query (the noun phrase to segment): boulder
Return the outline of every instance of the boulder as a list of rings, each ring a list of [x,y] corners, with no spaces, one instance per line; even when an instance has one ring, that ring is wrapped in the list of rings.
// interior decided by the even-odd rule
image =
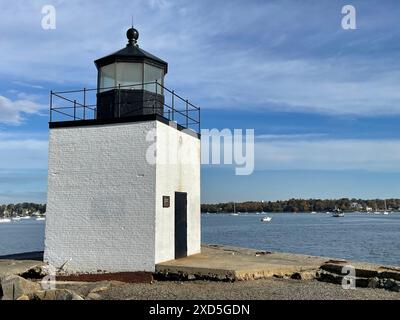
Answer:
[[[65,289],[55,289],[53,290],[42,290],[35,292],[30,295],[30,299],[35,300],[85,300],[80,296],[75,293],[75,292]]]
[[[379,278],[375,277],[374,278],[370,278],[368,281],[368,287],[371,288],[379,288],[380,286],[380,282]]]
[[[400,284],[396,281],[392,279],[384,279],[382,282],[383,288],[384,288],[391,291],[400,292]]]
[[[86,297],[87,300],[101,300],[102,298],[98,293],[90,292]]]
[[[46,273],[44,269],[46,263],[38,261],[22,260],[0,260],[0,279],[10,275],[27,275],[27,277],[39,278],[41,276]]]
[[[15,275],[10,275],[4,277],[1,282],[1,284],[3,295],[3,300],[15,300],[24,295],[29,295],[41,289],[39,284],[25,279],[19,276]]]

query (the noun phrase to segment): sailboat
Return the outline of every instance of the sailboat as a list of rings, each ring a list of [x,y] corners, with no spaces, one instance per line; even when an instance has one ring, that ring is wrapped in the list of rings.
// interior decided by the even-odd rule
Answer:
[[[384,203],[385,209],[383,213],[384,215],[388,215],[390,213],[387,211],[386,200],[384,200]]]
[[[379,210],[378,212],[377,204],[375,202],[375,210],[374,214],[380,214]]]
[[[234,216],[238,216],[240,214],[236,213],[235,203],[233,203],[233,213],[230,215]]]

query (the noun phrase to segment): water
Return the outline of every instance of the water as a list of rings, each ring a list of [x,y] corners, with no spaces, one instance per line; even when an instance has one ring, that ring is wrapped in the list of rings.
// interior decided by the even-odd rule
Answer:
[[[232,216],[227,214],[219,215],[211,214],[202,216],[202,243],[222,244],[265,250],[287,252],[341,258],[359,261],[364,261],[390,265],[400,265],[400,214],[396,213],[388,215],[348,214],[342,218],[336,218],[324,213],[312,214],[300,214],[267,214],[272,217],[271,223],[262,223],[260,220],[262,216],[253,214],[242,214],[238,216]]]
[[[42,251],[44,247],[44,237],[45,221],[37,221],[34,219],[29,219],[25,220],[15,221],[8,223],[0,223],[0,255],[37,251]]]
[[[366,261],[390,265],[400,265],[400,213],[385,215],[348,214],[343,218],[334,218],[324,213],[314,214],[285,214],[267,214],[273,218],[269,224],[260,222],[262,215],[250,214],[242,214],[238,216],[232,216],[228,214],[216,215],[212,214],[206,215],[202,213],[202,243],[222,244],[274,251],[288,252],[342,258],[359,261]],[[43,250],[45,222],[31,219],[0,224],[0,255]]]

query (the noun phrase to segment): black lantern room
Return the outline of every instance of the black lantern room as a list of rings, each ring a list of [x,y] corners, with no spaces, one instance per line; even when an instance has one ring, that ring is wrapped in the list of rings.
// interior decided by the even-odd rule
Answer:
[[[158,114],[163,115],[164,95],[163,96],[164,78],[167,73],[168,63],[162,60],[140,48],[137,43],[139,35],[138,31],[132,27],[127,32],[128,43],[125,48],[95,61],[98,72],[97,99],[97,119],[104,119],[126,117],[150,114]]]

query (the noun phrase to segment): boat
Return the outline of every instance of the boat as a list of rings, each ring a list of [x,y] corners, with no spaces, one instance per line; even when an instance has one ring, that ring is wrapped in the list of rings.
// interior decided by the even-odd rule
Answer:
[[[375,202],[375,209],[374,214],[379,215],[380,213],[378,210],[377,205]]]
[[[32,218],[29,216],[24,216],[20,218],[23,219],[24,219],[24,220]]]
[[[36,221],[44,221],[45,219],[45,217],[38,217],[37,216]]]
[[[336,208],[335,209],[332,214],[332,217],[344,217],[344,211],[343,213],[340,209]]]
[[[236,207],[234,202],[233,204],[233,213],[230,214],[233,216],[238,216],[239,214],[240,213],[236,213]]]
[[[316,211],[312,211],[311,214],[316,214],[317,212]]]
[[[383,213],[384,215],[388,215],[390,213],[387,211],[386,200],[384,200],[384,206],[385,208]]]
[[[11,222],[11,219],[6,218],[2,218],[1,220],[0,218],[0,223],[7,223]]]
[[[21,217],[13,217],[12,219],[13,221],[17,221],[21,220]]]
[[[270,222],[272,219],[272,217],[266,217],[268,216],[264,217],[260,220],[263,222]]]

